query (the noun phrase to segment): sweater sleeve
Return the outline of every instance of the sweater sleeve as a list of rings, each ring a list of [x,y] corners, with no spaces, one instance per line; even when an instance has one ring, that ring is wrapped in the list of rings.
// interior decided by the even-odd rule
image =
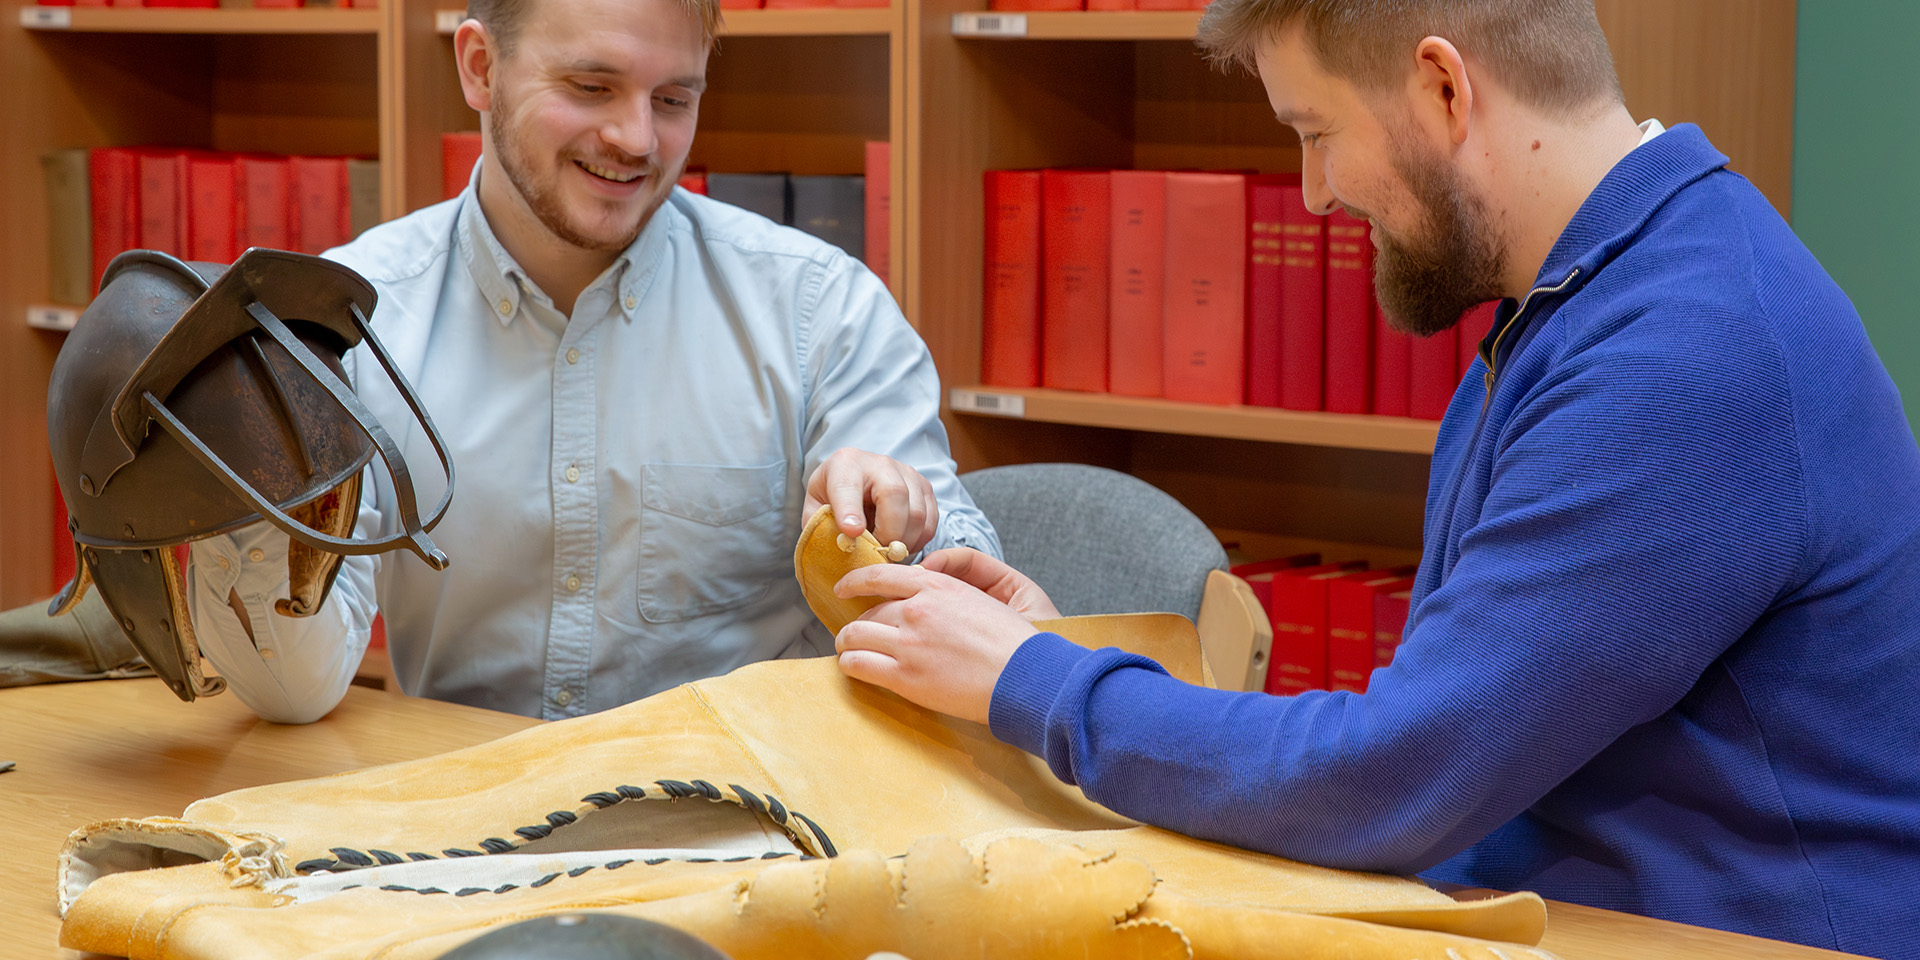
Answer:
[[[1401,873],[1420,872],[1466,848],[1531,805],[1628,730],[1671,709],[1781,592],[1805,548],[1796,448],[1784,405],[1739,382],[1654,359],[1614,358],[1546,384],[1507,425],[1478,517],[1457,538],[1457,555],[1425,558],[1444,571],[1416,607],[1393,665],[1373,673],[1366,694],[1316,691],[1290,697],[1208,690],[1182,684],[1140,659],[1113,650],[1085,651],[1049,634],[1032,637],[1016,653],[992,695],[990,722],[996,736],[1043,756],[1057,775],[1123,815],[1190,835],[1334,867]]]

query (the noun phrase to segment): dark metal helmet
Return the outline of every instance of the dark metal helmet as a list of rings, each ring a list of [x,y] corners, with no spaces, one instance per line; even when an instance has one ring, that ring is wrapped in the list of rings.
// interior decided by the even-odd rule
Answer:
[[[343,557],[408,547],[437,570],[448,561],[427,535],[450,503],[454,478],[444,445],[410,386],[398,374],[366,322],[376,298],[370,284],[347,267],[315,256],[255,248],[225,267],[142,250],[119,254],[105,270],[101,290],[69,336],[53,366],[48,399],[49,440],[57,478],[71,518],[78,573],[53,603],[51,613],[65,612],[94,584],[135,648],[183,701],[219,693],[225,682],[202,675],[176,544],[230,532],[265,518],[292,538],[289,554],[290,596],[276,607],[285,616],[305,616],[319,610]],[[410,474],[396,444],[345,383],[344,355],[365,341],[432,441],[447,477],[446,493],[425,524],[418,517]],[[378,540],[352,540],[363,470],[377,453],[393,478],[403,531]]]

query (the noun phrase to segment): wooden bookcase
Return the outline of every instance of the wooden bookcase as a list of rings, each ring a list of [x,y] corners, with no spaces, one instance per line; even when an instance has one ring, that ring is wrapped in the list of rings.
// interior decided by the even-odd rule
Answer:
[[[928,343],[949,389],[978,384],[982,171],[993,168],[1074,165],[1297,170],[1295,138],[1274,122],[1256,80],[1211,70],[1191,50],[1195,13],[1027,13],[1020,36],[955,36],[954,15],[983,13],[986,0],[897,0],[891,9],[729,11],[691,160],[717,170],[786,169],[801,173],[859,173],[864,140],[892,141],[892,288]],[[5,0],[0,23],[0,219],[0,477],[0,606],[22,603],[50,593],[52,484],[43,423],[46,380],[62,334],[27,326],[28,308],[46,302],[46,217],[38,157],[55,148],[147,143],[280,152],[377,154],[383,161],[382,213],[394,217],[440,199],[439,134],[478,126],[460,96],[442,20],[459,0],[386,0],[380,9],[216,10],[58,8],[62,14]],[[1256,555],[1313,546],[1390,563],[1416,555],[1433,425],[1417,421],[1198,406],[1046,391],[1021,391],[1021,418],[951,411],[945,417],[961,467],[1067,459],[1123,468],[1165,488]],[[1634,114],[1697,122],[1784,211],[1790,195],[1795,0],[1599,0]]]
[[[1087,166],[1298,171],[1297,138],[1275,122],[1257,79],[1206,65],[1189,42],[1199,13],[987,13],[984,0],[921,0],[908,8],[909,86],[915,101],[907,125],[917,155],[906,193],[910,226],[907,301],[950,389],[947,422],[962,469],[1014,462],[1078,460],[1132,472],[1177,496],[1222,535],[1255,556],[1310,549],[1391,564],[1417,557],[1435,423],[1425,421],[1202,405],[1050,390],[978,388],[982,260],[982,172],[998,168]],[[1627,102],[1636,117],[1696,122],[1785,213],[1790,200],[1795,2],[1785,0],[1599,0],[1598,13],[1612,43]]]

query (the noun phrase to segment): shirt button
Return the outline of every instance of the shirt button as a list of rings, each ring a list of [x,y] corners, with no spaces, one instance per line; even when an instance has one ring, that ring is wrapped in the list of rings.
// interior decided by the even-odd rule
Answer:
[[[576,364],[579,358],[579,351],[575,348],[569,348],[566,354],[566,359],[569,364]]]
[[[232,565],[230,561],[227,557],[221,556],[216,558],[216,564],[223,570],[230,570]]]
[[[573,483],[579,480],[581,473],[577,466],[569,466],[565,472],[566,479],[569,483]]]
[[[504,316],[511,312],[511,303],[508,299],[502,298],[497,305],[498,312]]]
[[[571,699],[571,693],[563,688],[555,697],[555,702],[560,706],[564,707],[568,705]]]
[[[273,659],[275,655],[273,650],[270,648],[263,648],[258,651],[260,656],[264,660],[268,660]]]
[[[631,310],[637,306],[637,298],[629,294],[623,301],[626,309]]]
[[[578,575],[569,575],[565,582],[565,586],[570,592],[579,590],[581,583]]]
[[[265,558],[264,550],[259,548],[249,550],[248,559],[253,562],[262,562]]]

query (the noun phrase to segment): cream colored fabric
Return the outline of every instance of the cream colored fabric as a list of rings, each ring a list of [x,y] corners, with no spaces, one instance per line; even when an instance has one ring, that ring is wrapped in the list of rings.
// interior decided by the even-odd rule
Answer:
[[[983,726],[942,716],[842,676],[831,659],[763,662],[599,714],[547,724],[475,748],[325,778],[245,789],[193,803],[180,818],[111,821],[77,830],[60,861],[63,945],[137,958],[429,958],[503,923],[561,911],[610,910],[667,922],[706,938],[738,958],[858,958],[886,949],[920,960],[998,957],[1244,957],[1284,947],[1289,956],[1391,960],[1522,960],[1544,930],[1544,904],[1530,893],[1460,904],[1411,880],[1330,870],[1192,840],[1127,821],[1053,778],[1039,760],[995,740]],[[1196,637],[1184,618],[1072,618],[1053,625],[1083,643],[1122,641],[1197,683],[1207,680]]]

